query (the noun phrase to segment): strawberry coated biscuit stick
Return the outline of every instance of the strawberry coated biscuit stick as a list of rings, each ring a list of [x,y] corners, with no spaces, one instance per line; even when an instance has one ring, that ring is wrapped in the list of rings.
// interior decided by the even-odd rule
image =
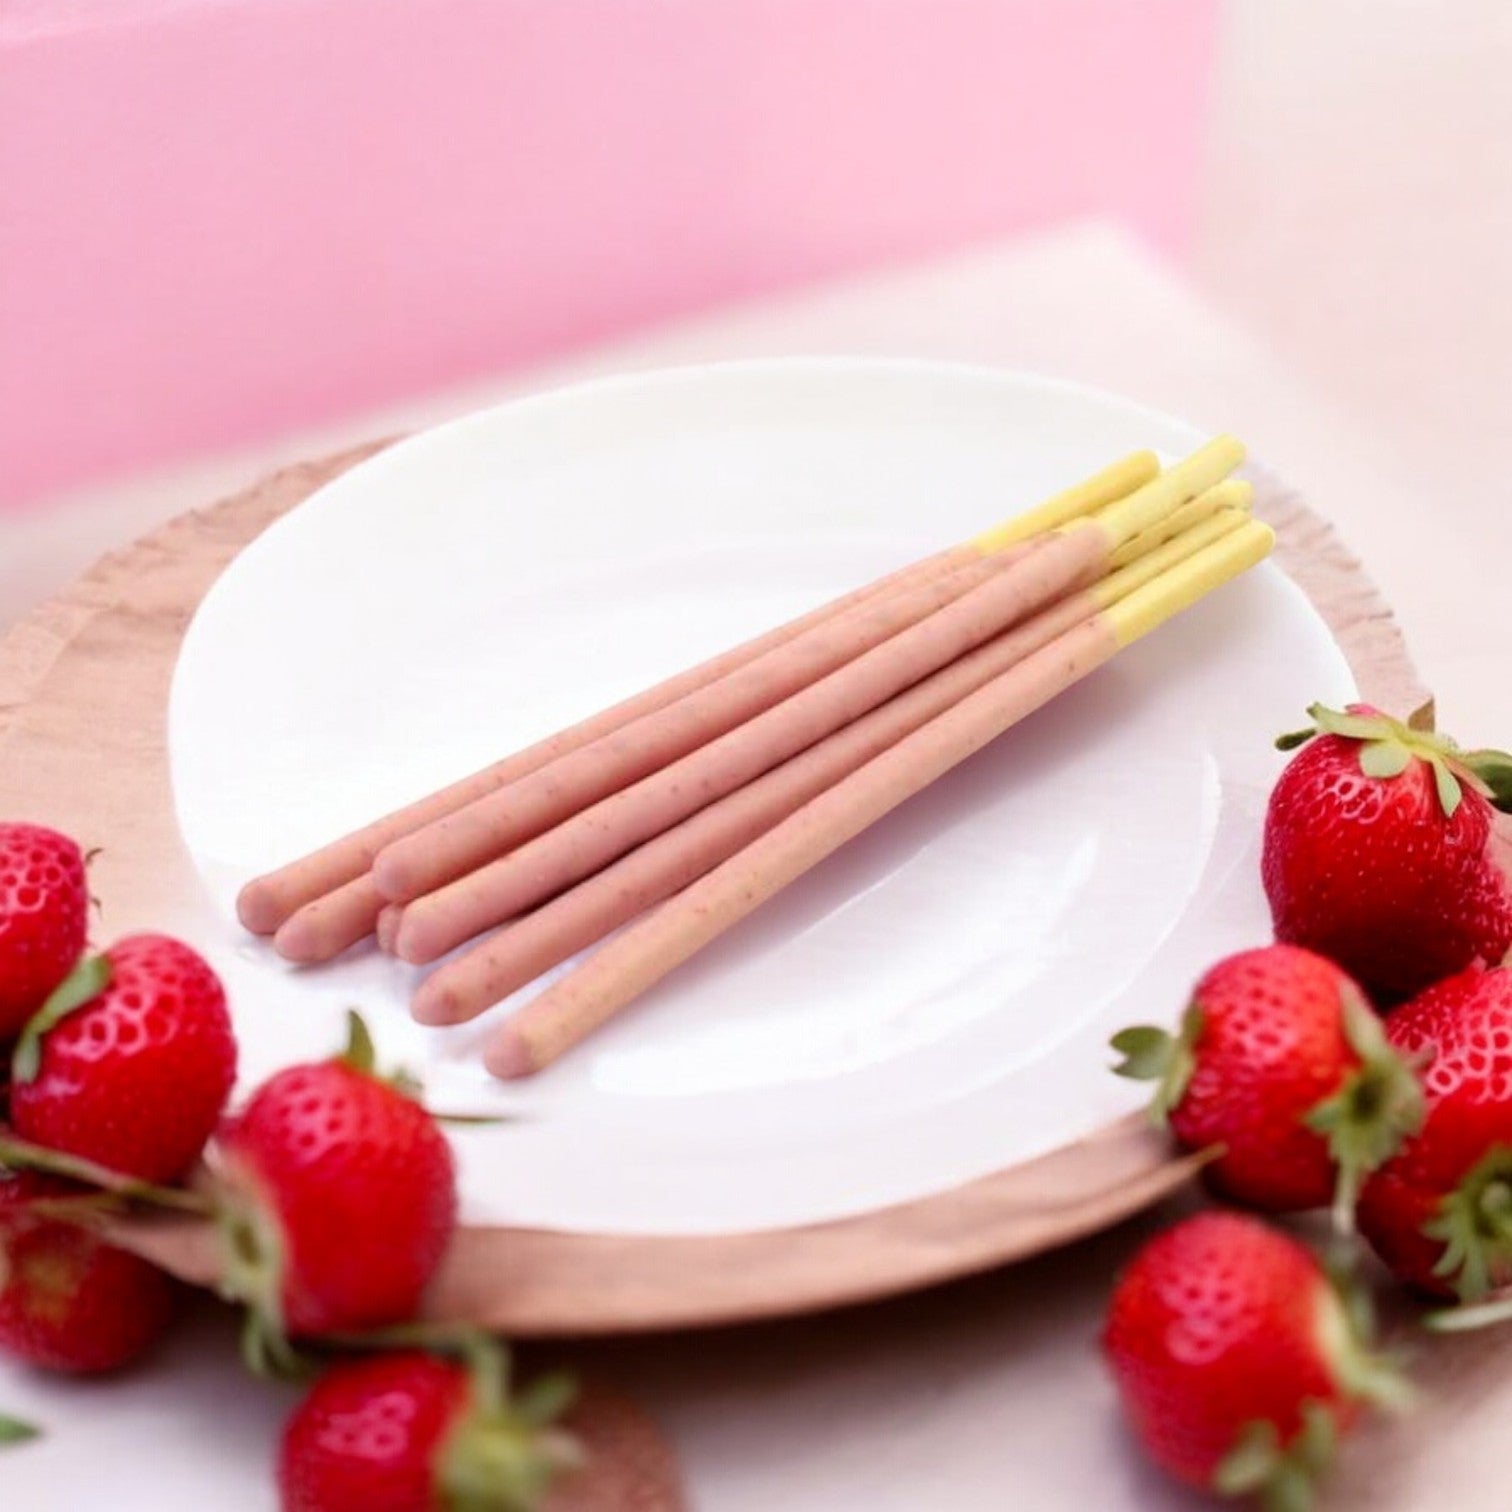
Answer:
[[[1159,577],[1062,634],[832,786],[599,949],[592,957],[501,1025],[484,1058],[492,1073],[505,1078],[527,1075],[551,1063],[671,971],[864,829],[1135,641],[1268,554],[1275,537],[1268,527],[1251,520],[1162,573]]]
[[[769,651],[730,674],[563,757],[391,845],[375,858],[374,875],[381,893],[391,901],[408,902],[490,862],[584,808],[733,729],[922,620],[992,578],[1000,584],[995,612],[1022,617],[1056,593],[1078,585],[1105,568],[1107,553],[1228,473],[1243,454],[1237,443],[1218,441],[1095,516],[1082,516],[1035,538],[1026,551],[1004,553],[954,569],[946,578],[856,607]]]
[[[689,884],[856,769],[1033,652],[1245,522],[1243,485],[1223,486],[1227,503],[1171,540],[1085,590],[1064,599],[951,664],[744,787],[721,799],[530,913],[520,917],[432,973],[418,990],[411,1007],[417,1020],[433,1025],[466,1021]]]
[[[502,844],[497,858],[407,905],[394,947],[402,959],[418,964],[433,962],[469,938],[539,904],[825,737],[1053,602],[1075,592],[1106,571],[1112,550],[1119,545],[1113,524],[1100,515],[1071,522],[1036,551],[1011,561],[967,593],[740,724],[669,763],[657,763],[644,777],[573,813],[536,838]],[[1222,446],[1204,451],[1160,480],[1159,497],[1178,509],[1223,466],[1227,451]],[[519,798],[523,785],[496,794],[498,824],[513,818],[518,835],[530,810]],[[544,786],[554,769],[549,767],[536,777]],[[418,848],[426,837],[416,835],[407,843]]]
[[[440,819],[563,756],[714,683],[816,627],[873,600],[921,587],[964,567],[1013,550],[1056,527],[1125,496],[1159,474],[1159,463],[1151,452],[1130,455],[1040,505],[946,551],[902,569],[663,682],[249,884],[237,901],[242,922],[255,933],[277,933],[276,947],[291,960],[325,960],[373,932],[383,901],[370,870],[375,856],[386,845]]]

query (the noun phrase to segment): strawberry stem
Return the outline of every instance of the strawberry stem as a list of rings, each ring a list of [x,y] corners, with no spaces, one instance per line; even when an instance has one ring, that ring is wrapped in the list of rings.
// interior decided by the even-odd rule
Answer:
[[[358,1333],[339,1332],[321,1335],[319,1343],[342,1350],[379,1352],[400,1349],[417,1348],[438,1354],[456,1355],[460,1358],[470,1358],[480,1336],[477,1329],[467,1325],[426,1322],[412,1322]]]
[[[298,1383],[310,1380],[319,1372],[319,1363],[315,1358],[297,1350],[280,1327],[261,1310],[250,1306],[244,1316],[241,1334],[241,1353],[243,1362],[251,1374],[263,1380]]]
[[[465,1351],[472,1376],[475,1407],[483,1416],[495,1417],[507,1409],[510,1390],[511,1358],[507,1349],[494,1339],[478,1334],[469,1343]]]
[[[252,1190],[240,1183],[234,1170],[219,1171],[217,1197],[212,1209],[219,1241],[221,1261],[218,1291],[225,1300],[245,1306],[240,1353],[251,1374],[264,1379],[300,1380],[314,1372],[314,1362],[300,1353],[288,1339],[282,1308],[283,1242],[277,1219]]]
[[[82,958],[25,1025],[14,1052],[12,1064],[12,1079],[23,1084],[34,1080],[40,1071],[43,1037],[66,1017],[99,996],[109,986],[112,976],[112,966],[107,956],[95,955]]]
[[[578,1390],[576,1380],[566,1371],[555,1371],[538,1378],[516,1395],[515,1412],[532,1426],[543,1427],[561,1417],[577,1398]]]
[[[1408,728],[1416,732],[1431,733],[1436,730],[1436,701],[1430,696],[1426,701],[1411,712],[1406,721]]]
[[[77,1195],[34,1198],[25,1202],[25,1210],[29,1215],[45,1220],[79,1226],[87,1226],[102,1218],[121,1214],[126,1201],[109,1192],[90,1192]]]
[[[120,1198],[205,1217],[213,1211],[213,1204],[203,1194],[181,1189],[164,1187],[129,1176],[68,1153],[32,1144],[8,1134],[0,1134],[0,1166],[16,1170],[32,1170],[73,1180]]]

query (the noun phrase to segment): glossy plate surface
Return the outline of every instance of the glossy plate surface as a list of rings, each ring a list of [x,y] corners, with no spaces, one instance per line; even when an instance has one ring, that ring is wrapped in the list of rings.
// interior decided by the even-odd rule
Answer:
[[[518,1115],[510,1123],[458,1133],[470,1219],[622,1233],[742,1230],[812,1221],[922,1195],[1045,1152],[1130,1109],[1143,1094],[1108,1074],[1107,1035],[1125,1022],[1173,1019],[1199,971],[1222,953],[1269,937],[1256,866],[1265,796],[1281,762],[1270,742],[1312,699],[1347,700],[1354,683],[1326,627],[1295,585],[1269,563],[1121,657],[842,851],[549,1072],[526,1084],[495,1085],[477,1062],[490,1019],[447,1032],[413,1026],[405,1007],[418,973],[362,948],[324,969],[292,972],[234,926],[231,900],[245,878],[881,572],[969,534],[1140,446],[1175,456],[1205,438],[1185,425],[1102,393],[1005,372],[909,362],[800,360],[722,365],[609,380],[514,403],[410,439],[346,473],[283,518],[239,556],[205,600],[184,642],[170,705],[170,757],[179,824],[221,920],[210,950],[234,996],[247,1080],[336,1042],[347,1005],[365,1008],[385,1054],[421,1072],[437,1107]]]

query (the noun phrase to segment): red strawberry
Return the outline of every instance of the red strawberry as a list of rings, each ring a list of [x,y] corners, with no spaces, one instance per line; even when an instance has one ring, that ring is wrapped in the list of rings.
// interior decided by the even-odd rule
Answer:
[[[283,1436],[278,1475],[283,1512],[439,1512],[464,1508],[471,1512],[529,1512],[538,1506],[557,1472],[575,1462],[571,1439],[549,1426],[569,1395],[559,1378],[544,1379],[511,1404],[506,1397],[498,1351],[485,1351],[475,1369],[422,1352],[409,1351],[347,1361],[327,1370],[292,1416]]]
[[[1512,948],[1512,890],[1490,854],[1493,786],[1498,802],[1508,801],[1512,758],[1493,751],[1462,752],[1444,737],[1415,730],[1362,704],[1342,714],[1315,705],[1309,711],[1323,734],[1286,737],[1281,745],[1312,741],[1287,767],[1270,797],[1261,870],[1278,938],[1314,949],[1341,964],[1380,1002],[1397,1002],[1473,962],[1496,963]]]
[[[1361,1230],[1392,1271],[1402,1280],[1429,1292],[1473,1301],[1512,1282],[1512,970],[1472,967],[1433,987],[1398,1009],[1385,1024],[1389,1040],[1404,1053],[1429,1060],[1424,1075],[1428,1112],[1421,1131],[1367,1181],[1357,1213]]]
[[[163,936],[145,935],[123,939],[102,956],[83,962],[29,1025],[15,1054],[10,1114],[16,1131],[29,1140],[150,1182],[170,1182],[183,1176],[198,1158],[219,1119],[235,1075],[236,1049],[222,986],[211,968],[189,947]]]
[[[1222,1153],[1204,1169],[1208,1181],[1230,1197],[1273,1212],[1321,1207],[1337,1197],[1340,1213],[1347,1218],[1362,1175],[1381,1163],[1422,1119],[1422,1096],[1411,1067],[1388,1047],[1380,1024],[1355,983],[1332,963],[1302,948],[1278,944],[1233,955],[1210,969],[1197,984],[1177,1037],[1149,1026],[1123,1030],[1111,1042],[1126,1058],[1116,1069],[1120,1075],[1162,1081],[1151,1109],[1189,1150],[1221,1146]]]
[[[14,1037],[69,972],[85,949],[89,900],[83,854],[73,841],[55,831],[27,823],[0,823],[0,1040]]]
[[[1234,1496],[1262,1490],[1280,1506],[1302,1506],[1311,1481],[1325,1468],[1335,1437],[1350,1426],[1363,1402],[1399,1399],[1402,1390],[1382,1363],[1366,1353],[1349,1310],[1309,1251],[1292,1239],[1239,1214],[1206,1211],[1157,1236],[1135,1257],[1114,1291],[1102,1344],[1132,1426],[1154,1461],[1183,1481]]]
[[[0,1181],[0,1348],[36,1366],[64,1372],[95,1373],[113,1370],[138,1358],[163,1334],[172,1316],[174,1296],[171,1280],[140,1258],[104,1243],[82,1227],[34,1212],[33,1203],[73,1198],[81,1189],[52,1178],[23,1173]]]
[[[352,1016],[352,1043],[343,1057],[286,1069],[270,1079],[220,1135],[218,1147],[226,1294],[250,1304],[264,1327],[263,1346],[282,1336],[362,1331],[411,1319],[452,1235],[456,1214],[455,1172],[450,1146],[433,1117],[404,1090],[374,1075],[372,1047],[359,1018]]]

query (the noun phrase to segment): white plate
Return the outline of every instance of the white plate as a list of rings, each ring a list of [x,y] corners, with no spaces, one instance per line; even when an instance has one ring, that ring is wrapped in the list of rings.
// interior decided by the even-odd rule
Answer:
[[[345,473],[241,553],[206,599],[186,637],[170,701],[170,751],[178,819],[220,918],[211,953],[232,989],[247,1079],[333,1043],[348,1004],[364,1006],[387,1053],[421,1070],[436,1105],[519,1111],[519,1121],[458,1136],[471,1219],[620,1232],[742,1230],[822,1219],[918,1196],[1045,1152],[1131,1108],[1143,1094],[1108,1074],[1107,1034],[1131,1020],[1172,1020],[1197,973],[1222,952],[1269,938],[1255,862],[1265,795],[1280,763],[1270,744],[1311,699],[1347,700],[1353,681],[1325,626],[1290,580],[1267,564],[1101,671],[818,869],[545,1076],[500,1088],[478,1066],[478,1048],[496,1015],[455,1031],[420,1030],[405,1010],[417,973],[363,949],[318,971],[292,972],[235,928],[231,901],[243,880],[710,653],[1041,498],[1135,447],[1181,454],[1204,438],[1187,426],[1103,393],[1007,372],[914,362],[799,360],[724,365],[612,379],[505,405],[414,438]]]

